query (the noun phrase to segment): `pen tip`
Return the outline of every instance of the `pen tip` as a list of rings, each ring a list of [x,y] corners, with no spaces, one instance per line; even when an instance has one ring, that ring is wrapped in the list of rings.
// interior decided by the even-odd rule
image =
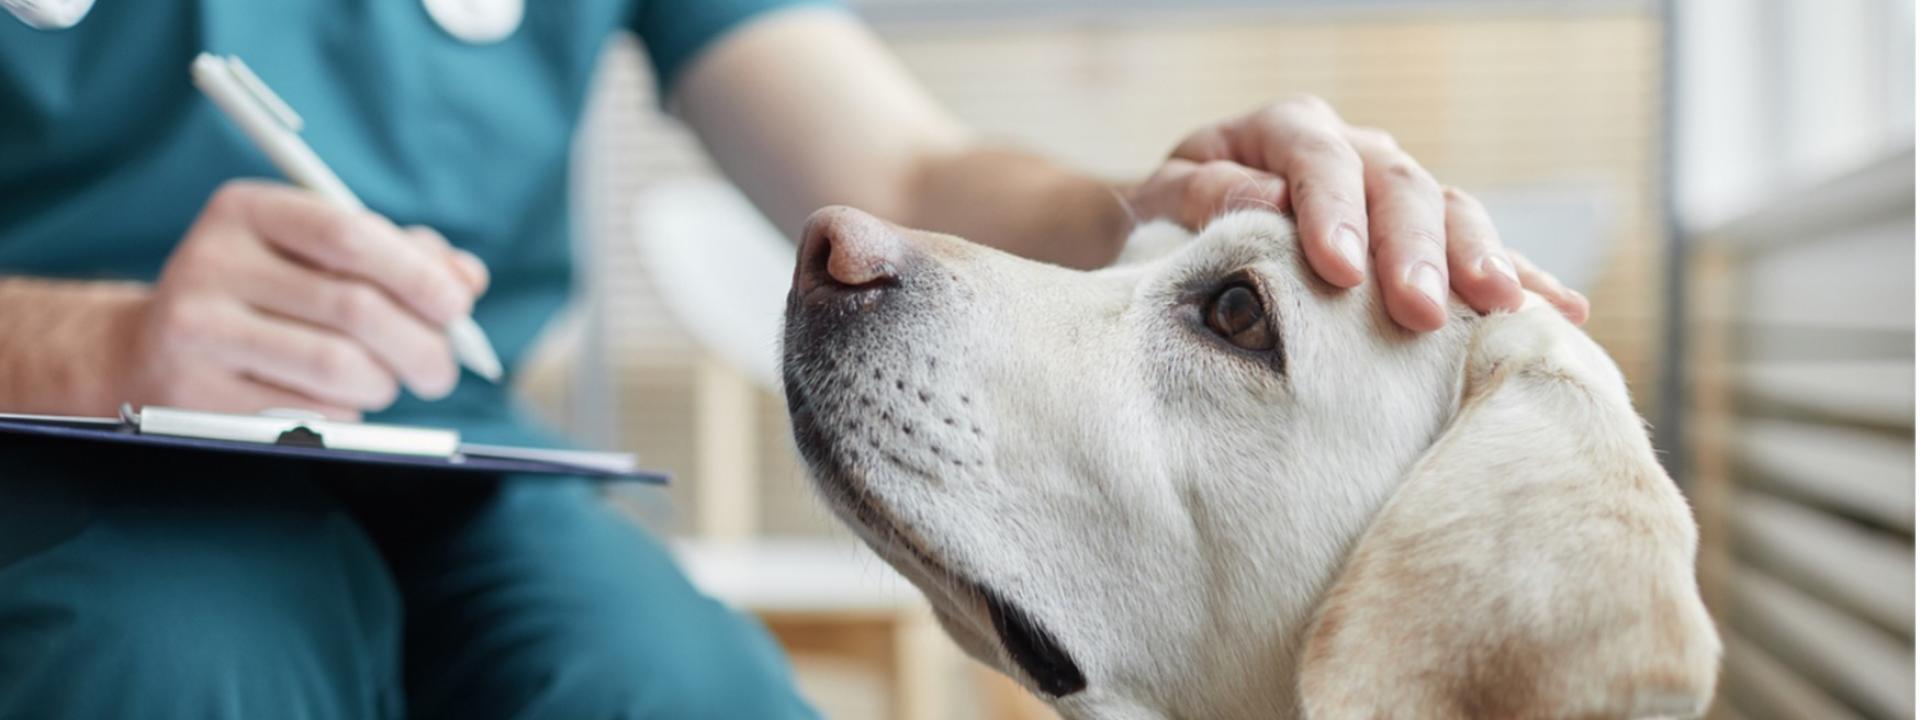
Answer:
[[[481,328],[469,317],[461,317],[449,324],[448,333],[455,355],[463,366],[482,378],[497,384],[503,375],[503,366]]]
[[[499,383],[503,373],[503,369],[498,359],[489,351],[471,358],[468,367],[471,371],[490,382],[495,384]]]

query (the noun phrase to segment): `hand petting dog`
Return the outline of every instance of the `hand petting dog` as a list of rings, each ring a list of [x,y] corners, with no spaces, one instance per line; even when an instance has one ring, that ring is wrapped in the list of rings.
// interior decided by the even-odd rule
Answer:
[[[1588,300],[1503,245],[1485,208],[1467,192],[1440,184],[1384,130],[1348,125],[1323,99],[1302,95],[1196,131],[1179,144],[1159,170],[1131,191],[1128,200],[1141,218],[1167,218],[1194,230],[1229,210],[1262,207],[1294,214],[1309,263],[1323,280],[1346,289],[1361,284],[1371,254],[1391,318],[1408,329],[1427,332],[1443,325],[1449,286],[1477,311],[1516,310],[1526,289],[1539,294],[1573,322],[1585,322]]]

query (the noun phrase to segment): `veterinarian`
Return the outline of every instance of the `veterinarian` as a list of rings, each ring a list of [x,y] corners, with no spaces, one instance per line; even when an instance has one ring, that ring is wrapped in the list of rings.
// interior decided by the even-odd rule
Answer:
[[[855,18],[835,8],[783,0],[287,0],[0,0],[0,280],[0,411],[110,416],[123,401],[245,412],[292,405],[343,417],[454,427],[476,442],[541,442],[545,437],[511,403],[507,387],[460,375],[438,326],[471,310],[511,370],[570,292],[568,152],[603,41],[622,28],[642,38],[667,105],[697,133],[720,166],[780,227],[797,228],[811,209],[836,202],[1063,265],[1094,268],[1112,260],[1135,217],[1171,216],[1190,226],[1237,202],[1266,202],[1294,209],[1313,268],[1337,287],[1381,275],[1392,317],[1414,331],[1440,327],[1448,285],[1481,310],[1516,306],[1525,284],[1579,315],[1585,303],[1501,248],[1485,213],[1470,197],[1444,189],[1380,131],[1352,127],[1314,98],[1286,100],[1198,129],[1146,180],[1115,185],[1018,150],[983,144],[933,101]],[[234,460],[171,469],[10,443],[0,458],[0,717],[521,717],[774,718],[811,716],[766,632],[694,591],[661,548],[576,483],[509,480],[472,492]],[[188,83],[188,63],[201,51],[239,55],[306,117],[305,137],[373,210],[346,213],[293,186]]]

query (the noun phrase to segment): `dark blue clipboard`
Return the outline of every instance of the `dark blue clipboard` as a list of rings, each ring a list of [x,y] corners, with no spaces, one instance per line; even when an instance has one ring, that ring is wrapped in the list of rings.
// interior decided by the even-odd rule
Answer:
[[[617,472],[595,466],[468,454],[445,458],[234,441],[141,434],[125,424],[106,422],[0,419],[0,435],[91,443],[101,443],[124,447],[145,447],[211,454],[248,456],[421,471],[452,476],[491,477],[510,474],[576,477],[608,482],[634,482],[663,485],[669,480],[665,473],[643,470]]]

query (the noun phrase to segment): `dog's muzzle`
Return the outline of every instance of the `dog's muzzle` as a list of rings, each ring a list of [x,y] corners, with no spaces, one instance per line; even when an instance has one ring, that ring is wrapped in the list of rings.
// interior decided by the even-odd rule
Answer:
[[[829,208],[813,214],[802,239],[787,308],[783,377],[796,440],[826,501],[891,563],[905,563],[968,588],[990,620],[1001,646],[1041,692],[1057,697],[1075,693],[1088,686],[1084,674],[1054,636],[1014,602],[904,539],[895,514],[878,502],[874,480],[940,485],[989,470],[990,447],[964,375],[952,372],[955,359],[936,343],[914,342],[909,331],[927,332],[951,320],[941,306],[958,301],[953,278],[919,244],[925,240],[851,208]]]

